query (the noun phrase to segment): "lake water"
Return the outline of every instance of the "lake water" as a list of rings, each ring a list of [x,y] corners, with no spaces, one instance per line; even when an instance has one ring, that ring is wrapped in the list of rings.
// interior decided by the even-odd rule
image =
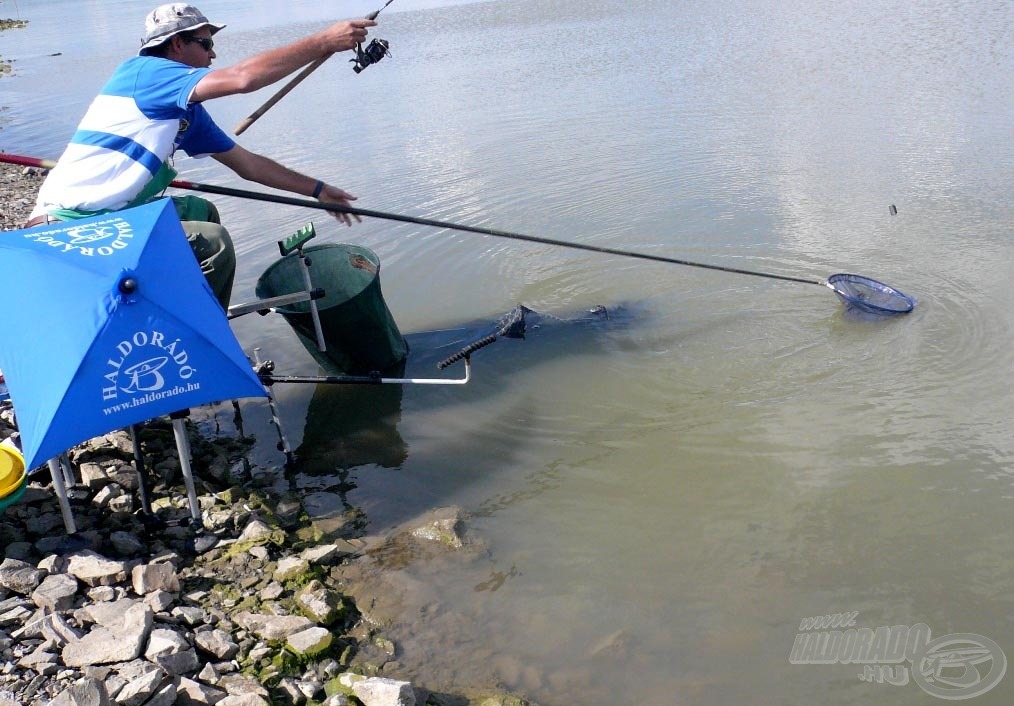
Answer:
[[[374,220],[345,230],[313,211],[216,198],[238,246],[241,268],[233,301],[252,299],[255,280],[276,255],[276,241],[313,219],[322,240],[357,242],[379,253],[387,302],[404,333],[490,322],[517,303],[565,317],[602,303],[616,314],[606,323],[545,326],[523,341],[502,340],[474,356],[475,379],[464,387],[407,387],[400,391],[279,388],[283,415],[300,453],[356,484],[347,497],[379,533],[436,506],[459,505],[483,551],[466,561],[414,562],[398,570],[406,593],[398,642],[401,672],[437,689],[496,680],[544,704],[927,704],[959,693],[987,705],[1014,699],[1014,675],[997,680],[1003,653],[1014,659],[1014,287],[1013,4],[860,0],[848,3],[500,0],[460,4],[395,0],[373,33],[391,43],[392,56],[356,76],[342,57],[331,60],[243,134],[242,144],[355,193],[368,208],[817,280],[842,270],[878,278],[918,298],[913,314],[880,322],[850,318],[828,289]],[[137,46],[136,2],[0,2],[0,15],[31,19],[28,29],[0,34],[0,56],[15,59],[15,75],[0,80],[0,150],[55,158],[107,73]],[[855,665],[792,651],[805,617],[854,612],[854,629],[926,624],[933,635],[969,634],[995,642],[982,662],[889,664],[908,684],[886,684],[883,652]],[[201,8],[230,27],[216,39],[221,65],[321,26],[321,4],[212,0]],[[278,316],[235,321],[240,341],[276,360],[280,372],[314,372],[313,363]],[[215,119],[229,129],[273,94],[271,89],[210,104]],[[279,463],[264,407],[249,403],[244,414],[257,433],[259,463]],[[178,164],[192,181],[248,187],[209,160]],[[410,360],[411,373],[435,375],[436,353],[418,348]],[[374,5],[348,2],[344,15],[366,14]]]

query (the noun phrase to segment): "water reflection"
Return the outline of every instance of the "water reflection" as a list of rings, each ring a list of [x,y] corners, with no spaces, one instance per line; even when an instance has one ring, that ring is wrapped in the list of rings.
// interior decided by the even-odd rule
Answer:
[[[477,386],[492,389],[505,383],[500,376],[521,373],[524,366],[589,350],[597,333],[605,328],[629,325],[635,306],[597,306],[585,311],[556,315],[541,313],[520,305],[495,321],[477,321],[452,327],[406,335],[410,353],[404,365],[384,375],[413,377],[435,377],[436,364],[474,342],[496,335],[509,343],[478,351],[475,355],[482,356],[485,369],[495,371],[495,379],[488,377]],[[320,384],[315,387],[306,409],[302,440],[296,451],[299,472],[325,475],[370,464],[389,469],[399,469],[409,456],[409,447],[398,430],[407,387],[400,384],[356,385]],[[450,402],[459,403],[471,394],[464,389],[455,387],[452,396],[432,390],[421,391],[412,397],[411,406],[414,411]],[[521,341],[536,349],[518,356]]]
[[[331,385],[321,384],[316,387],[307,409],[302,442],[296,450],[300,471],[310,474],[331,474],[337,469],[347,470],[361,465],[374,464],[384,468],[399,468],[408,456],[408,446],[399,433],[397,426],[400,421],[403,392],[401,385]]]

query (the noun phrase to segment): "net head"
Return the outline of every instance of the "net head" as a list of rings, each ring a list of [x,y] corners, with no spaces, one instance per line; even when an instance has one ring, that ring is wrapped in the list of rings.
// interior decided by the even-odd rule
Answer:
[[[889,316],[911,312],[915,305],[914,299],[895,289],[879,281],[855,274],[839,273],[828,278],[827,284],[836,294],[843,303],[847,306],[863,312],[883,316]]]

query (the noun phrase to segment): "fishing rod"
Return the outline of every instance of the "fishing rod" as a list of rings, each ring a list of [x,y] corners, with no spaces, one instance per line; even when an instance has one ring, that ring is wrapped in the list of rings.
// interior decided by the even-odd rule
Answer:
[[[889,285],[861,275],[846,273],[833,274],[825,280],[784,275],[699,262],[665,256],[568,241],[564,241],[496,229],[341,205],[313,200],[173,179],[169,186],[181,189],[287,205],[297,206],[362,217],[368,217],[473,233],[490,236],[610,255],[752,276],[790,282],[815,285],[831,289],[844,304],[870,314],[885,316],[911,312],[915,305],[915,300]],[[55,162],[0,153],[0,161],[36,167],[51,168]]]
[[[240,135],[265,113],[331,57],[334,53],[328,53],[307,65],[303,70],[259,108],[238,124],[234,130],[235,135]],[[383,57],[389,54],[389,42],[375,37],[364,50],[361,43],[355,45],[356,57],[350,60],[354,63],[353,71],[357,74],[373,63],[379,62]],[[370,13],[364,19],[375,20],[382,10],[395,0],[388,0],[381,8]]]

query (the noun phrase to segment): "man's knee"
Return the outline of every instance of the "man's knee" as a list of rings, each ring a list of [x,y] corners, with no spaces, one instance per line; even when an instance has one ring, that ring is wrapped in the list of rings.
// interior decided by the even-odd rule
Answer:
[[[216,223],[201,221],[183,221],[182,226],[201,269],[213,291],[224,308],[228,308],[236,266],[236,256],[231,237],[224,227]]]

